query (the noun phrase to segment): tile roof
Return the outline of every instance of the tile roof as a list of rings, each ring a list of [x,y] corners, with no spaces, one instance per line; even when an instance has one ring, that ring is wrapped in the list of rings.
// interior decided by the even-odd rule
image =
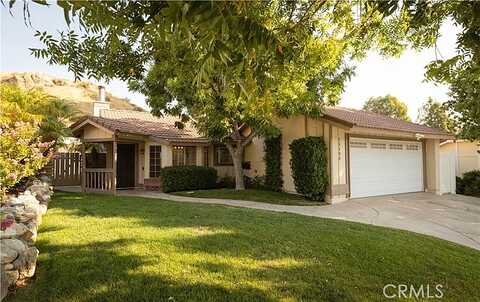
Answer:
[[[353,126],[389,130],[400,131],[414,133],[440,135],[449,136],[453,137],[453,135],[442,129],[434,128],[393,118],[383,115],[364,110],[360,110],[341,107],[325,107],[324,114],[327,118],[329,117],[339,121],[344,122]]]
[[[126,133],[143,135],[155,138],[171,141],[196,142],[201,143],[208,142],[208,139],[200,135],[192,123],[186,123],[183,129],[176,128],[174,123],[179,121],[179,118],[171,116],[157,117],[147,112],[140,112],[128,110],[110,110],[101,110],[100,117],[92,116],[85,116],[71,126],[72,129],[87,119],[92,121],[112,131],[117,131]]]
[[[180,121],[178,117],[171,116],[157,117],[148,112],[144,112],[128,110],[110,110],[101,110],[101,117],[90,116],[86,116],[75,123],[71,127],[72,129],[87,119],[99,124],[112,131],[118,131],[126,133],[143,135],[155,138],[171,141],[177,141],[199,143],[204,143],[210,140],[200,135],[192,123],[186,123],[184,129],[178,129],[174,123]],[[325,117],[352,126],[424,134],[440,135],[453,138],[454,136],[442,129],[432,128],[422,125],[393,118],[368,111],[339,107],[326,107],[324,111]]]

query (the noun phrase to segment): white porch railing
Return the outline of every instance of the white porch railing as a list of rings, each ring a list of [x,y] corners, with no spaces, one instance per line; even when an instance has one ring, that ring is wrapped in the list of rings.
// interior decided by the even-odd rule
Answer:
[[[85,191],[90,192],[109,191],[113,191],[115,186],[114,172],[113,169],[88,168],[87,168],[85,171]]]

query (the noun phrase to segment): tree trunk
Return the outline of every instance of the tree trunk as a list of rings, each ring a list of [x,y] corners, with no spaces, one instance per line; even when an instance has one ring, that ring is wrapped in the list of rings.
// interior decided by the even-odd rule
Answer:
[[[244,179],[243,166],[242,168],[243,159],[243,155],[245,147],[240,141],[236,145],[229,143],[226,144],[229,151],[232,157],[234,167],[235,179],[235,189],[238,190],[244,190],[245,188]]]

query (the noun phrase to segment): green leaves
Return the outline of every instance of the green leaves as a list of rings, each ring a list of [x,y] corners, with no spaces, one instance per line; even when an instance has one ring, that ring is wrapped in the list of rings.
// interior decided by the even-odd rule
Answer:
[[[395,96],[387,95],[383,97],[372,97],[368,99],[365,103],[363,107],[364,110],[372,111],[372,112],[380,114],[407,121],[410,121],[410,117],[408,115],[408,110],[407,105],[399,100]]]
[[[445,105],[435,101],[431,98],[429,98],[426,103],[425,102],[419,111],[417,121],[420,123],[430,127],[442,129],[454,134],[457,132],[454,121],[449,115],[447,109]]]
[[[289,146],[291,157],[290,164],[292,171],[292,175],[294,182],[296,191],[309,199],[319,201],[324,201],[328,186],[329,179],[328,175],[327,150],[326,144],[321,137],[313,137],[312,136],[294,140]]]

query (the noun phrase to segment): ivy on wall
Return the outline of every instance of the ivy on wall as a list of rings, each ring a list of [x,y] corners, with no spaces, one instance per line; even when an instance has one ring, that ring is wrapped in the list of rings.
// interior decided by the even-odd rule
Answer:
[[[281,136],[274,137],[265,139],[264,145],[264,149],[265,153],[264,160],[266,164],[265,181],[265,186],[268,190],[277,191],[282,191],[283,183],[283,177],[281,167]]]

